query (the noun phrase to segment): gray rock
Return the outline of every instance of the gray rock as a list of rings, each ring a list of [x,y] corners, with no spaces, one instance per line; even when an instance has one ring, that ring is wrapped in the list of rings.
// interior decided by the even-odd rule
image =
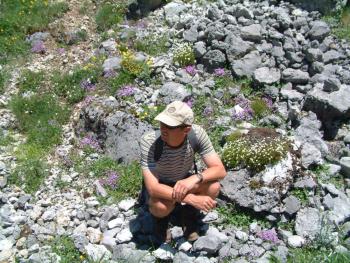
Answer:
[[[215,253],[221,248],[222,244],[221,240],[218,237],[214,236],[201,236],[194,242],[193,246],[193,250],[196,251],[204,251],[208,253],[210,255]]]
[[[310,78],[308,73],[300,70],[296,70],[291,68],[286,68],[282,73],[282,79],[287,82],[290,82],[294,84],[307,84]]]
[[[305,143],[302,147],[301,152],[301,162],[302,166],[306,169],[308,169],[313,166],[322,164],[323,162],[322,155],[320,151],[314,145],[309,143]]]
[[[298,189],[307,189],[311,190],[315,188],[318,185],[312,177],[304,177],[300,179],[299,179],[295,182],[293,186]]]
[[[50,37],[50,33],[46,32],[36,32],[34,33],[28,37],[26,39],[27,42],[33,43],[39,41],[44,41],[44,42]]]
[[[112,52],[116,51],[116,43],[115,39],[111,38],[111,39],[106,40],[101,43],[99,48],[103,50],[103,51]]]
[[[285,99],[293,102],[295,101],[299,102],[300,101],[304,98],[304,95],[301,93],[295,90],[289,89],[284,89],[282,88],[280,92],[281,96]]]
[[[306,240],[302,237],[297,235],[293,235],[289,237],[288,238],[288,245],[293,248],[299,248],[303,246],[306,242]]]
[[[154,251],[153,250],[153,255],[157,258],[163,260],[172,260],[176,251],[176,250],[169,245],[165,243],[166,244],[162,244],[159,248]]]
[[[125,243],[131,241],[133,237],[133,235],[130,230],[129,228],[126,228],[122,230],[117,234],[116,239],[116,241],[119,243]]]
[[[17,202],[19,207],[20,208],[24,208],[26,203],[31,199],[31,195],[27,194],[21,196],[20,197]]]
[[[225,66],[226,60],[224,53],[218,50],[209,50],[202,58],[202,62],[205,67],[209,72],[213,72],[214,70],[218,68],[222,68]]]
[[[330,28],[326,22],[322,21],[315,21],[311,23],[311,28],[309,32],[308,33],[308,37],[312,40],[317,40],[322,41],[325,37],[329,35],[330,31]]]
[[[85,245],[86,247],[89,243],[89,241],[87,237],[83,234],[76,234],[72,235],[72,238],[75,246],[81,253],[85,253]]]
[[[173,25],[177,22],[179,21],[179,15],[187,10],[187,6],[181,3],[171,2],[164,6],[164,9],[165,19],[168,24],[172,26]]]
[[[322,62],[323,60],[323,55],[321,50],[319,49],[314,48],[310,48],[306,50],[305,55],[306,59],[311,63],[318,61],[318,62]]]
[[[191,26],[189,30],[187,30],[183,33],[183,37],[185,41],[194,43],[195,42],[196,42],[198,38],[198,34],[199,35],[197,30],[197,26]]]
[[[341,169],[341,173],[347,177],[350,177],[350,157],[342,157],[340,160]]]
[[[290,215],[292,215],[299,211],[299,210],[301,206],[299,199],[292,195],[283,200],[283,201],[285,204],[285,212]]]
[[[112,255],[111,253],[105,246],[101,245],[91,244],[89,244],[85,246],[86,253],[89,259],[96,262],[107,261],[108,261],[111,259]]]
[[[296,84],[295,89],[301,93],[306,94],[313,89],[312,85],[308,85],[310,84],[306,85],[297,85]]]
[[[163,2],[160,0],[135,0],[137,1],[133,1],[129,2],[128,11],[128,16],[132,18],[141,17],[145,16],[146,15],[151,11],[156,9],[156,8],[160,7]]]
[[[119,57],[112,57],[105,60],[102,67],[103,67],[103,71],[106,72],[112,70],[120,70],[121,68],[121,63],[122,59]]]
[[[173,82],[167,82],[161,87],[159,95],[163,96],[163,100],[164,104],[168,104],[176,100],[180,100],[181,101],[186,97],[190,95],[190,92],[181,84]]]
[[[224,24],[220,22],[215,22],[209,24],[206,29],[205,32],[207,34],[207,38],[209,42],[213,42],[211,41],[216,40],[220,41],[223,40],[226,34],[226,33],[224,29]]]
[[[253,24],[248,26],[242,27],[240,29],[242,39],[248,41],[259,42],[263,39],[262,32],[262,28],[260,24]]]
[[[136,200],[134,199],[124,199],[126,200],[122,200],[118,205],[118,207],[119,207],[121,211],[125,212],[130,210],[131,208],[135,206],[136,202]]]
[[[233,15],[238,18],[239,17],[243,17],[248,19],[252,19],[254,16],[252,10],[250,10],[246,7],[240,4],[239,3],[236,7],[231,10],[232,14]]]
[[[266,126],[278,127],[282,126],[283,122],[283,121],[279,116],[272,114],[273,115],[269,115],[263,118],[259,121],[259,124]]]
[[[322,156],[324,156],[328,153],[328,149],[327,144],[323,141],[322,136],[322,135],[319,130],[321,126],[321,122],[317,119],[317,117],[315,113],[309,112],[308,115],[307,115],[300,120],[300,125],[295,131],[295,139],[300,142],[301,145],[305,143],[309,143],[313,145],[321,152]]]
[[[245,41],[240,38],[241,37],[234,35],[236,34],[230,34],[226,37],[224,42],[228,45],[228,49],[226,50],[226,54],[229,62],[232,63],[238,58],[242,57],[248,53],[252,50],[254,46],[252,42]]]
[[[195,56],[197,59],[203,57],[206,52],[207,52],[206,48],[206,44],[204,42],[200,41],[195,43],[193,49],[194,47],[194,49]]]
[[[325,64],[335,62],[341,59],[345,59],[346,58],[345,55],[335,50],[331,50],[326,52],[323,54],[323,59]]]
[[[253,76],[254,72],[262,63],[261,56],[260,58],[259,52],[255,51],[252,52],[246,55],[241,59],[237,60],[232,63],[231,62],[231,67],[234,74],[239,77],[249,77]]]
[[[329,77],[331,78],[327,78],[324,82],[323,90],[327,92],[332,92],[337,91],[339,90],[341,86],[341,83],[337,78],[333,77]]]
[[[252,244],[253,245],[246,244],[245,243],[239,251],[239,255],[244,256],[251,258],[254,258],[262,256],[265,251],[265,249],[259,246]]]
[[[296,218],[295,229],[296,233],[300,236],[308,239],[313,240],[319,232],[321,228],[321,215],[319,211],[315,208],[305,208],[300,210],[297,214]]]
[[[195,258],[195,257],[187,255],[187,254],[181,251],[177,252],[179,253],[176,253],[173,259],[173,263],[190,263],[194,262]]]
[[[255,70],[254,73],[253,77],[256,82],[263,85],[266,84],[271,84],[280,82],[281,74],[279,70],[279,69],[274,68],[262,67]]]
[[[230,242],[228,242],[220,249],[218,253],[219,255],[220,260],[228,259],[230,258],[234,258],[238,256],[238,252],[237,250],[232,248]]]

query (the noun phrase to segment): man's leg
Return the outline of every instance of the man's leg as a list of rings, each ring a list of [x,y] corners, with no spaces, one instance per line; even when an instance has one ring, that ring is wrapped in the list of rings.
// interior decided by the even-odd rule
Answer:
[[[184,205],[182,208],[182,222],[184,234],[184,237],[189,241],[193,241],[197,240],[199,236],[198,232],[198,226],[197,224],[199,212],[197,209],[190,205]],[[214,199],[218,196],[220,189],[220,183],[216,181],[214,182],[208,182],[200,184],[190,192],[196,194],[201,195],[205,195],[209,196],[213,199]]]
[[[169,215],[175,207],[175,202],[157,198],[152,198],[152,196],[149,200],[149,210],[154,217],[154,224],[155,222],[154,229],[155,235],[158,241],[161,243],[165,242],[168,243],[171,241],[171,236],[169,228],[168,230],[169,219]]]

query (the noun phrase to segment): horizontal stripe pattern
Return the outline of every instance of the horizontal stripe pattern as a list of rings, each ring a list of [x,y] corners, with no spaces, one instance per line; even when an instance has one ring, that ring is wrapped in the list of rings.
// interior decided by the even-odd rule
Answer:
[[[161,157],[156,163],[154,159],[154,155],[156,136],[155,130],[151,132],[147,133],[142,137],[140,142],[141,150],[141,157],[140,155],[142,169],[148,169],[159,179],[166,181],[174,182],[186,177],[189,172],[193,167],[193,160],[194,152],[190,144],[188,138],[181,147],[175,149],[164,144]],[[202,127],[194,124],[192,127],[198,139],[199,147],[199,153],[202,157],[207,154],[215,152],[211,142],[207,134]]]

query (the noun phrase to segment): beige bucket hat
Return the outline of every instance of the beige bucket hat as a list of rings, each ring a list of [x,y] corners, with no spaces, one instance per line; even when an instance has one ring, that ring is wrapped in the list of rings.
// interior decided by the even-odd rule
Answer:
[[[175,101],[166,106],[165,110],[163,111],[155,117],[155,120],[157,120],[169,126],[176,127],[174,126],[187,125],[192,125],[194,120],[194,115],[192,110],[186,103],[179,101]]]

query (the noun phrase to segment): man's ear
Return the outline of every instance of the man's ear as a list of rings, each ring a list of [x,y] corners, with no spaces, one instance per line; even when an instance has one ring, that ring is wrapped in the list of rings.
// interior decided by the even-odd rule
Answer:
[[[192,127],[190,126],[186,126],[184,129],[184,133],[187,135],[191,130]]]

